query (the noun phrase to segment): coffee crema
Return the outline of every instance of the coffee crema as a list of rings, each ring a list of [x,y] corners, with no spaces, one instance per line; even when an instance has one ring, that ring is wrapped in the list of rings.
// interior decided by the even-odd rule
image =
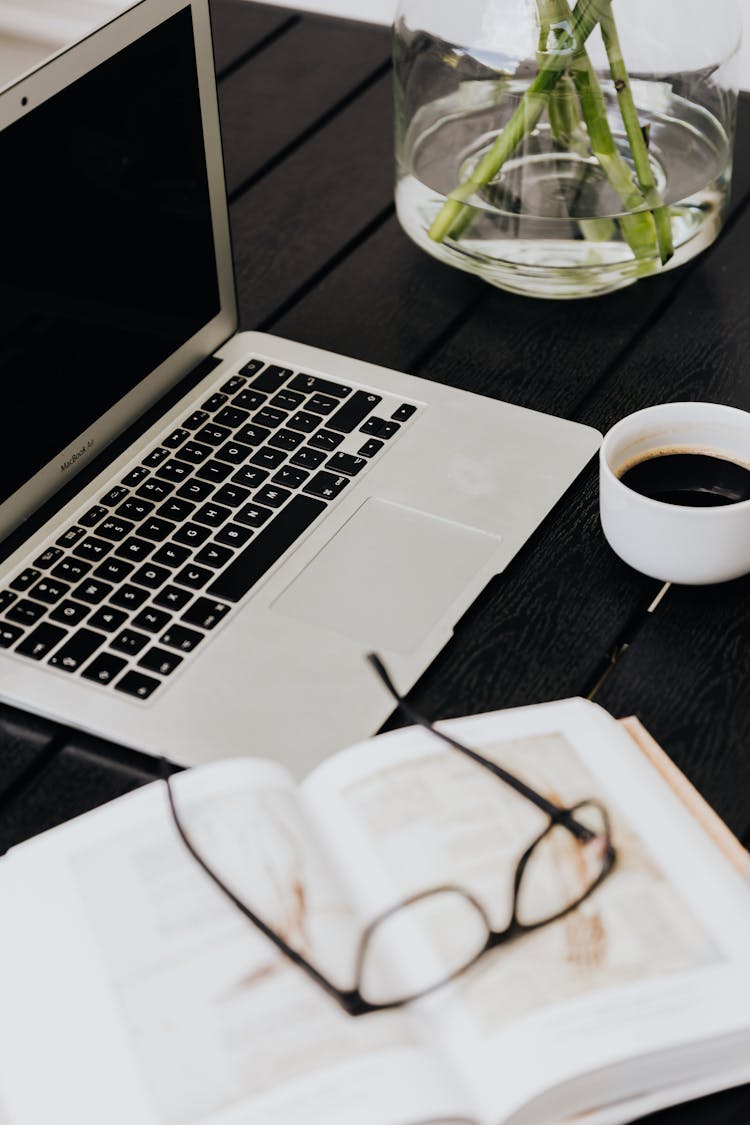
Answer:
[[[671,450],[657,451],[646,454],[643,459],[628,467],[618,479],[637,494],[668,504],[695,507],[716,507],[734,504],[750,499],[750,469],[745,465],[717,455]]]

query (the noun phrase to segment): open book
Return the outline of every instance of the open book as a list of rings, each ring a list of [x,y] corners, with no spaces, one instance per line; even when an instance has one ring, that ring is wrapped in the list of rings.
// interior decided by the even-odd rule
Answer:
[[[750,1080],[750,894],[746,853],[636,724],[628,728],[590,701],[572,699],[452,721],[441,725],[561,804],[596,797],[610,812],[617,861],[612,872],[573,913],[488,953],[451,983],[403,1007],[351,1018],[232,906],[189,855],[170,817],[166,783],[155,782],[14,848],[0,863],[0,1124],[9,1125],[404,1125],[432,1121],[495,1125],[616,1125],[670,1103]],[[490,773],[418,727],[377,736],[331,757],[299,784],[269,760],[238,758],[185,770],[173,777],[175,798],[192,838],[254,911],[334,982],[349,988],[362,929],[375,914],[416,892],[445,883],[467,888],[484,904],[495,929],[507,920],[515,862],[546,820],[543,813]]]

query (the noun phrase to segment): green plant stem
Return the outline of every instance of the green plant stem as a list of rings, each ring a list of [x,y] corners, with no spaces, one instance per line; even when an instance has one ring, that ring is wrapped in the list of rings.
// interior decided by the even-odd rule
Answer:
[[[429,237],[438,242],[453,232],[454,224],[463,217],[462,228],[466,221],[465,211],[467,202],[476,191],[491,181],[522,140],[536,125],[545,107],[547,94],[571,62],[571,52],[553,53],[546,59],[527,89],[518,106],[491,147],[466,180],[451,192],[429,229]],[[582,51],[586,40],[609,7],[611,0],[579,0],[572,15],[571,38],[574,44],[573,55]]]
[[[573,76],[580,99],[583,116],[588,132],[592,151],[620,199],[626,212],[619,219],[622,232],[635,257],[641,259],[651,258],[659,249],[654,216],[648,208],[648,202],[636,183],[630,168],[618,150],[607,119],[606,105],[596,72],[586,56],[580,59]]]
[[[668,208],[664,204],[655,183],[644,136],[637,113],[628,73],[623,58],[616,26],[611,10],[600,16],[600,28],[608,58],[623,121],[630,146],[638,182],[648,205],[652,209],[659,246],[659,251],[662,264],[666,264],[674,253],[672,233]]]

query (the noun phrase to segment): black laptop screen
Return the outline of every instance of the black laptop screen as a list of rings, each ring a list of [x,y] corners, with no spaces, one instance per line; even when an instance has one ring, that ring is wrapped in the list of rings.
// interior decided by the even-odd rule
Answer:
[[[0,133],[0,222],[2,226],[0,369],[6,438],[0,447],[0,502],[14,491],[219,312],[219,294],[210,215],[191,13],[187,7]]]

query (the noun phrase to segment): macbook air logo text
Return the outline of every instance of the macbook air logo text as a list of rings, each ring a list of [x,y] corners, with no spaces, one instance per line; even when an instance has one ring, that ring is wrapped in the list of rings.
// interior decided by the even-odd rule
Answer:
[[[60,465],[60,471],[63,473],[72,467],[76,462],[93,448],[94,444],[94,439],[88,439],[86,443],[78,450],[74,452],[65,460]]]

